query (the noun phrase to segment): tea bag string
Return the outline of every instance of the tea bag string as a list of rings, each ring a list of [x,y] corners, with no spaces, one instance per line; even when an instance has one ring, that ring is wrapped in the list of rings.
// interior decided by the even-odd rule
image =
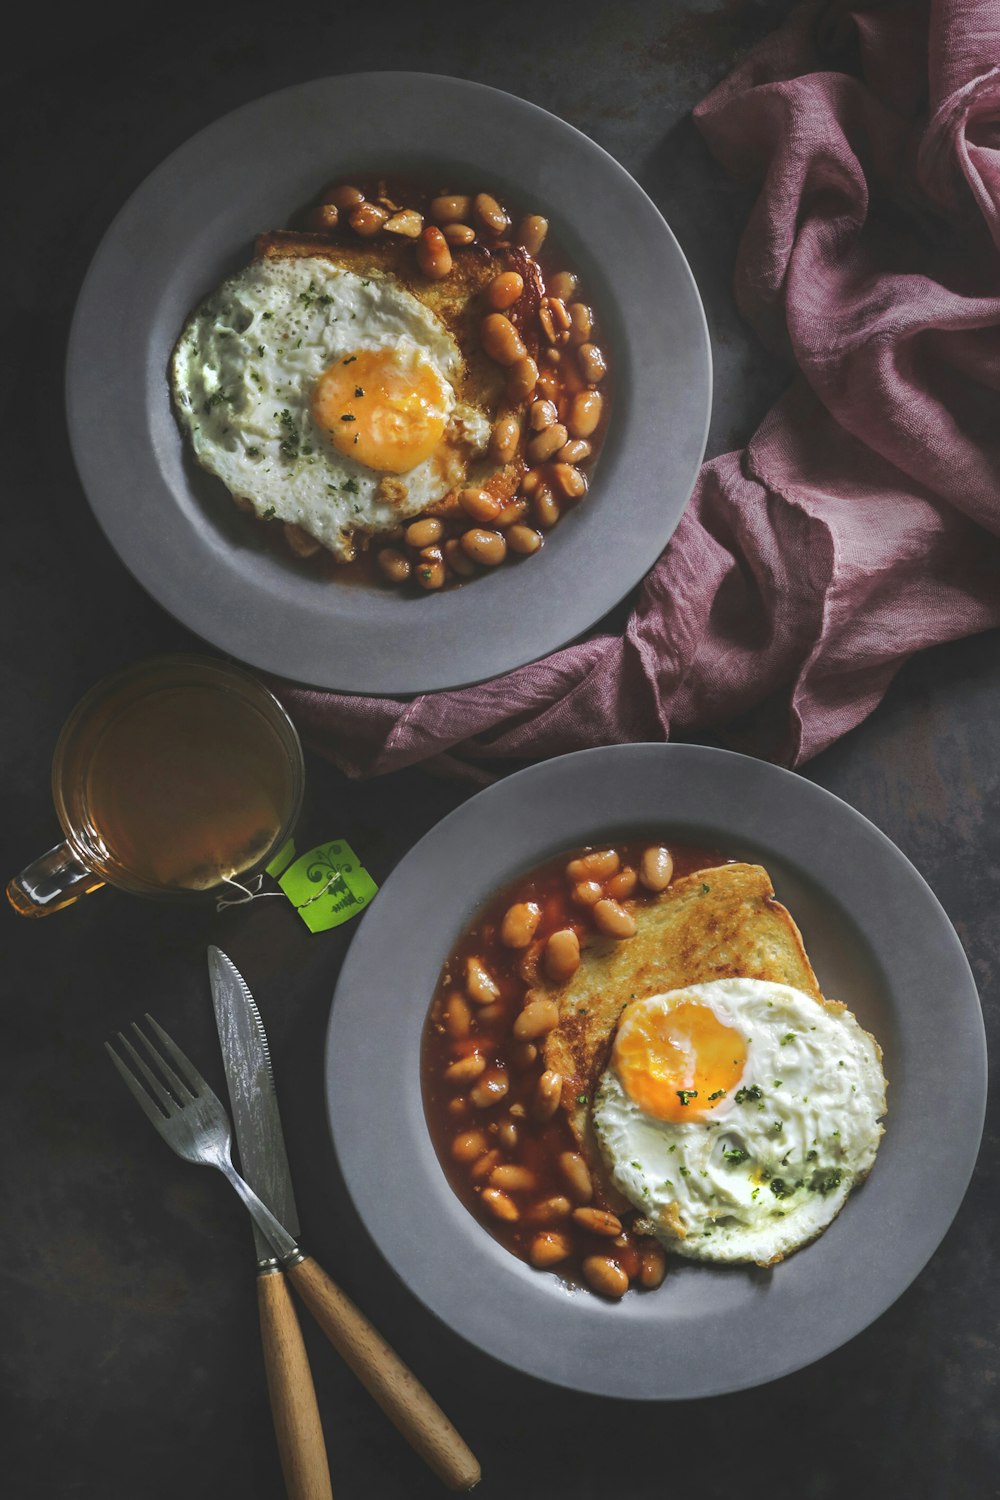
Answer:
[[[223,885],[241,894],[228,898],[220,895],[216,902],[216,911],[220,912],[231,907],[243,905],[261,898],[286,896],[284,891],[262,891],[261,887],[264,877],[264,872],[260,872],[249,880],[245,885],[231,877],[223,877]],[[295,910],[301,910],[327,894],[337,882],[340,872],[335,869],[324,884],[311,896],[297,906]]]

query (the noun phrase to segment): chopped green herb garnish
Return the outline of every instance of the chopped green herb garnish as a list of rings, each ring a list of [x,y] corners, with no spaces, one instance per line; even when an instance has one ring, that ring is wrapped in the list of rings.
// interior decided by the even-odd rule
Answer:
[[[350,477],[342,484],[341,489],[349,493],[358,493],[358,484],[356,478]]]
[[[713,1102],[718,1099],[725,1097],[728,1091],[724,1089],[718,1089],[708,1096],[708,1102]]]
[[[825,1195],[838,1187],[842,1180],[842,1171],[838,1168],[832,1168],[825,1170],[819,1170],[813,1173],[808,1185],[810,1190]]]
[[[353,362],[355,362],[358,356],[351,355],[343,360],[342,364],[346,366]]]
[[[339,419],[343,422],[353,422],[357,420],[356,416],[349,414],[342,414]]]
[[[251,446],[246,449],[247,455],[253,458],[259,457],[261,452],[260,448],[256,446]]]
[[[741,1147],[723,1150],[723,1158],[734,1165],[749,1160],[749,1153]]]
[[[709,893],[711,888],[710,889],[710,885],[706,883],[702,883],[702,893]]]
[[[794,1040],[797,1034],[793,1031],[790,1031],[783,1035],[780,1041],[780,1045],[783,1046],[787,1045],[793,1040]]]
[[[689,1105],[691,1099],[698,1097],[698,1090],[692,1090],[682,1089],[676,1091],[680,1104],[685,1107]]]
[[[782,1177],[774,1177],[769,1184],[771,1192],[780,1199],[790,1196],[794,1189],[788,1186]]]
[[[356,398],[364,397],[365,393],[364,388],[357,386],[354,393]]]
[[[578,1094],[576,1100],[577,1104],[585,1108],[589,1102],[589,1097],[585,1094]]]
[[[759,1100],[763,1098],[762,1090],[756,1085],[741,1087],[736,1093],[734,1097],[737,1104]]]
[[[273,506],[266,509],[263,514],[263,519],[268,520],[273,519],[276,513],[275,509]]]

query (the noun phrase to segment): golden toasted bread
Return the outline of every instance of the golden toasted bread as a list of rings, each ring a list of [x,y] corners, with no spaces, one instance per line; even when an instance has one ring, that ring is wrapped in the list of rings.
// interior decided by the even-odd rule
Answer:
[[[758,865],[736,863],[699,871],[672,883],[654,903],[636,909],[636,936],[622,942],[596,935],[584,946],[580,967],[566,986],[544,991],[560,1005],[560,1021],[545,1043],[545,1064],[565,1078],[562,1098],[572,1129],[590,1159],[597,1157],[588,1128],[589,1101],[605,1067],[619,1014],[630,999],[724,978],[745,977],[792,985],[819,1001],[823,998],[796,925],[788,911],[776,901],[768,872]]]

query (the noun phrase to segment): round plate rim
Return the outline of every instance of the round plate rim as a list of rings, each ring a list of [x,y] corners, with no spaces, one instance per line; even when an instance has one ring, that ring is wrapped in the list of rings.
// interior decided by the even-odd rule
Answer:
[[[316,687],[342,692],[403,696],[466,686],[540,659],[583,635],[636,585],[663,551],[690,497],[705,450],[711,413],[712,361],[707,321],[691,268],[667,222],[635,179],[597,142],[538,104],[473,80],[438,74],[389,70],[335,75],[294,84],[244,104],[199,130],[154,167],[118,211],[97,247],[79,292],[69,335],[65,387],[69,437],[77,470],[96,520],[128,570],[162,607],[199,636],[253,667]],[[496,118],[529,122],[549,147],[576,153],[607,192],[622,192],[643,227],[625,261],[633,283],[652,283],[654,269],[668,269],[675,310],[639,309],[623,297],[609,305],[617,394],[608,441],[597,467],[593,493],[535,562],[546,571],[535,589],[521,566],[475,580],[475,588],[406,601],[373,593],[356,619],[357,589],[347,601],[289,572],[291,565],[227,537],[205,514],[181,471],[181,444],[152,348],[167,287],[143,283],[164,194],[169,204],[171,185],[207,169],[228,141],[298,108],[307,113],[319,101],[361,90],[389,99],[404,87],[417,96],[474,99]],[[629,385],[629,367],[672,358],[652,348],[653,332],[673,317],[680,319],[688,345],[673,382],[680,413],[667,500],[657,493],[652,471],[664,420],[648,389]],[[620,531],[609,554],[611,489],[629,494],[635,525]],[[423,154],[445,156],[444,142],[431,139]],[[169,227],[160,227],[156,253],[168,257],[172,246],[159,243]],[[421,610],[419,631],[413,631],[413,610]],[[601,546],[604,566],[593,566]]]
[[[717,748],[641,743],[580,751],[527,767],[475,795],[436,824],[398,863],[354,936],[335,988],[325,1045],[325,1081],[328,1117],[336,1157],[355,1208],[388,1264],[416,1297],[457,1334],[510,1367],[548,1382],[587,1393],[629,1399],[684,1400],[724,1394],[778,1379],[820,1359],[863,1331],[901,1296],[938,1248],[962,1202],[976,1161],[985,1118],[987,1078],[985,1029],[974,977],[954,927],[929,885],[898,847],[861,813],[825,788],[772,764]],[[552,778],[631,765],[632,775],[651,754],[663,775],[690,776],[701,768],[737,784],[799,789],[807,805],[831,815],[848,843],[858,837],[874,859],[878,852],[924,905],[913,931],[936,933],[937,955],[962,1006],[963,1090],[944,1165],[946,1190],[900,1242],[909,1257],[896,1275],[885,1276],[875,1297],[863,1285],[837,1328],[814,1330],[809,1345],[792,1356],[768,1358],[756,1347],[750,1366],[729,1367],[685,1390],[672,1378],[637,1385],[621,1364],[605,1346],[596,1367],[587,1367],[582,1356],[587,1342],[581,1333],[579,1362],[541,1358],[536,1345],[528,1358],[493,1333],[502,1314],[472,1322],[467,1305],[449,1296],[452,1282],[431,1264],[448,1253],[430,1213],[420,1224],[428,1245],[394,1222],[371,1185],[386,1163],[381,1135],[367,1136],[357,1117],[357,1068],[358,1016],[371,1011],[352,995],[365,995],[364,964],[373,945],[385,946],[380,931],[414,877],[428,885],[425,867],[442,851],[454,851],[456,833],[465,839],[496,802],[529,794],[533,782],[553,793]],[[440,1210],[447,1194],[461,1212],[451,1222],[489,1263],[494,1275],[509,1263],[537,1279],[537,1275],[496,1244],[457,1200],[437,1166],[438,1184],[428,1169],[427,1151],[436,1163],[421,1112],[424,1140],[410,1150],[405,1129],[393,1133],[393,1152],[404,1142],[403,1176],[415,1177]],[[465,897],[465,908],[475,908],[505,877],[490,876],[483,890]],[[831,1238],[834,1227],[785,1264],[794,1267]],[[556,1324],[562,1344],[575,1335],[572,1320]],[[590,816],[589,827],[597,834],[616,820]],[[393,1060],[393,1085],[403,1076],[406,1060]],[[546,855],[528,852],[520,864],[526,868]],[[588,816],[581,812],[581,842],[588,837]],[[858,1198],[876,1190],[878,1161],[871,1183]],[[467,918],[463,915],[450,925],[451,938]],[[517,1302],[508,1299],[502,1311],[515,1315]],[[892,1073],[887,1128],[892,1131]],[[942,1165],[940,1141],[934,1163]],[[517,1283],[513,1272],[504,1293]]]

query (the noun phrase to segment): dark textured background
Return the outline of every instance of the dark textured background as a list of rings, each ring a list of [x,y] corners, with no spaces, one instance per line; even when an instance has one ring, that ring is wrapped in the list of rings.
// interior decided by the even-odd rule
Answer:
[[[662,1495],[963,1500],[1000,1495],[996,1123],[991,1121],[970,1193],[939,1253],[901,1300],[860,1338],[810,1369],[753,1392],[680,1406],[599,1402],[516,1376],[462,1344],[419,1307],[380,1260],[347,1204],[333,1161],[322,1107],[321,1044],[333,985],[350,931],[314,937],[277,901],[218,917],[143,905],[110,891],[41,925],[0,913],[4,990],[0,1351],[3,1453],[0,1492],[11,1499],[161,1500],[281,1496],[259,1349],[249,1226],[221,1182],[170,1157],[109,1072],[99,1042],[148,1007],[203,1061],[217,1057],[203,964],[208,939],[228,947],[256,990],[270,1032],[301,1212],[311,1247],[425,1380],[482,1458],[488,1497],[652,1500]],[[185,10],[142,7],[114,20],[100,7],[23,12],[28,38],[6,52],[3,421],[5,466],[2,826],[10,871],[58,836],[47,793],[48,756],[64,714],[95,677],[146,652],[196,644],[136,587],[98,533],[73,475],[62,414],[62,366],[73,297],[98,239],[123,198],[167,152],[216,116],[271,89],[330,72],[397,67],[454,73],[514,91],[564,116],[616,155],[663,208],[690,260],[706,303],[718,370],[709,455],[741,443],[787,378],[738,323],[728,285],[747,200],[712,164],[687,117],[691,106],[788,9],[782,0],[592,5],[275,6],[250,1]],[[933,651],[909,664],[872,720],[804,770],[880,825],[931,883],[959,930],[981,989],[988,1027],[998,1029],[1000,853],[999,637],[993,634]],[[442,1493],[305,1318],[337,1496],[428,1497]],[[465,791],[414,772],[353,786],[313,757],[307,832],[350,837],[378,879]]]

